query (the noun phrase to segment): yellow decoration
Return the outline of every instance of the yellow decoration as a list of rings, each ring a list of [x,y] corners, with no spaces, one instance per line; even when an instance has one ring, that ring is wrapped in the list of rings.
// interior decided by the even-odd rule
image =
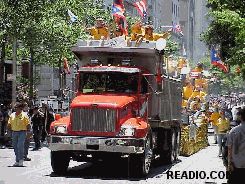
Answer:
[[[180,150],[180,154],[183,155],[187,156],[191,155],[208,146],[208,138],[207,140],[208,134],[208,119],[207,121],[204,117],[201,122],[201,123],[200,127],[197,127],[196,132],[196,141],[194,138],[190,139],[189,138],[189,132],[190,130],[188,125],[186,125],[182,126],[181,131],[181,135]]]

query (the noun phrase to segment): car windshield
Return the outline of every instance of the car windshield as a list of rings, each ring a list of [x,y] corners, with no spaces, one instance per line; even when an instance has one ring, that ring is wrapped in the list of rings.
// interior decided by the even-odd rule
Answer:
[[[138,89],[138,83],[139,73],[133,73],[113,72],[98,73],[96,72],[82,72],[80,76],[80,91],[84,93],[97,92],[118,92],[133,93],[137,93]]]

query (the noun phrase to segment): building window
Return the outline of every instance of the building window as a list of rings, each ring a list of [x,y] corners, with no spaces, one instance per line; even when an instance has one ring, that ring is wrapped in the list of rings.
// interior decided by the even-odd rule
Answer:
[[[178,18],[180,13],[179,12],[180,12],[180,8],[178,7]]]
[[[172,3],[172,15],[173,13],[173,1]]]
[[[175,3],[174,5],[174,16],[175,14]]]

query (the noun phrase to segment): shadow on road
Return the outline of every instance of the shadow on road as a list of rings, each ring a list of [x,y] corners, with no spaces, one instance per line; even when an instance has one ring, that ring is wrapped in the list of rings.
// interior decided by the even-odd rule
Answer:
[[[48,176],[53,177],[57,177],[76,178],[91,179],[112,180],[125,180],[136,181],[145,180],[149,178],[159,178],[164,174],[173,166],[180,162],[181,161],[177,161],[172,164],[161,166],[157,162],[153,162],[152,167],[149,174],[145,178],[141,177],[142,178],[137,178],[128,173],[128,168],[129,166],[126,158],[121,161],[114,161],[108,162],[102,161],[94,163],[87,162],[87,163],[76,166],[68,169],[68,170],[65,174],[61,175],[57,175],[57,174],[53,172]]]

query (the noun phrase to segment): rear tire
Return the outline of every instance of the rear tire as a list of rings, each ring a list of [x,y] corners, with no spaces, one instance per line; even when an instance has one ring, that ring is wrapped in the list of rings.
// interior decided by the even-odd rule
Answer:
[[[70,159],[69,154],[65,151],[51,151],[51,162],[52,168],[54,172],[54,173],[59,174],[65,174],[63,173],[67,172],[67,170],[69,165]]]
[[[174,163],[173,162],[177,159],[178,155],[179,149],[177,145],[178,145],[178,141],[180,141],[180,137],[178,136],[181,135],[177,133],[174,128],[170,129],[165,129],[162,133],[162,135],[159,135],[159,138],[161,138],[161,142],[159,139],[160,153],[160,161],[162,165]]]

